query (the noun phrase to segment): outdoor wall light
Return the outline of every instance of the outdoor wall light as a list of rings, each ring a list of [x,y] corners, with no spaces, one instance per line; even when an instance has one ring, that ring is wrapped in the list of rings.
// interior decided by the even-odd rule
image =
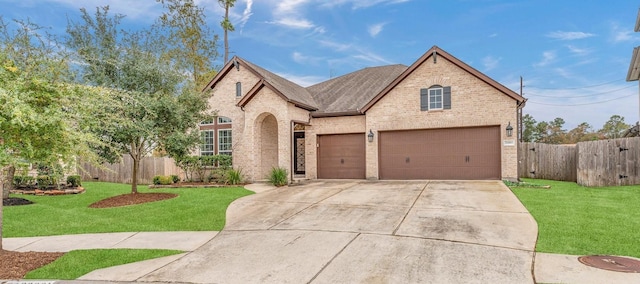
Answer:
[[[374,138],[374,134],[371,129],[370,130],[367,136],[368,138],[368,142],[373,142]]]
[[[506,133],[507,137],[511,137],[512,136],[513,128],[510,124],[510,122],[509,122],[506,128]]]

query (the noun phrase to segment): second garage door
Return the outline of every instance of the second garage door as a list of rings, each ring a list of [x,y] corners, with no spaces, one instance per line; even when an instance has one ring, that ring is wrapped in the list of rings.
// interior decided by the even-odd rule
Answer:
[[[379,139],[379,169],[380,179],[437,179],[452,180],[459,179],[463,180],[476,179],[501,179],[501,160],[500,127],[486,127],[395,131],[381,132]]]
[[[365,179],[365,133],[359,133],[357,134],[348,134],[322,135],[318,136],[318,179]]]

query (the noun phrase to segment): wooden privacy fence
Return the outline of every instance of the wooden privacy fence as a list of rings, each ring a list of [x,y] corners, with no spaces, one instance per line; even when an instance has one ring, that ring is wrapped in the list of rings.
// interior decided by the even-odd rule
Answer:
[[[524,177],[576,182],[581,185],[588,186],[602,186],[633,185],[640,184],[640,137],[581,142],[574,145],[557,145],[538,143],[519,143],[519,176]]]
[[[579,184],[586,186],[601,186],[624,185],[631,185],[640,184],[640,137],[635,137],[631,138],[626,138],[578,143],[578,156],[577,179]]]
[[[576,145],[558,145],[529,142],[519,143],[519,165],[519,176],[523,177],[576,182],[577,154]]]
[[[121,183],[131,183],[132,179],[133,165],[133,159],[128,155],[123,155],[122,162],[115,164],[104,164],[102,168],[90,164],[85,162],[80,162],[78,172],[84,181],[94,180]],[[182,170],[177,166],[172,158],[164,157],[144,157],[140,162],[138,177],[138,184],[151,184],[155,175],[177,175],[183,178]]]

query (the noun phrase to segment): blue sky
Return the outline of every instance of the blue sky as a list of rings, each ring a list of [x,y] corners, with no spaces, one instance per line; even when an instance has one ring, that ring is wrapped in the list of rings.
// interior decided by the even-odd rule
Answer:
[[[229,35],[231,52],[293,81],[305,86],[366,67],[400,63],[410,65],[432,46],[436,45],[513,90],[519,92],[520,76],[524,78],[524,96],[529,99],[525,111],[539,121],[563,117],[567,131],[582,122],[589,122],[597,131],[612,114],[623,115],[627,123],[635,123],[639,116],[638,83],[625,81],[634,46],[640,45],[640,34],[633,31],[640,4],[627,0],[596,1],[526,0],[521,1],[475,0],[440,1],[422,0],[238,0],[230,15],[237,30]],[[112,11],[126,15],[123,25],[133,28],[152,24],[163,9],[155,0],[102,0],[98,1],[60,0],[0,0],[0,14],[6,19],[30,19],[56,33],[64,33],[68,18],[77,18],[80,6],[92,10],[95,6],[110,5]],[[216,0],[196,0],[206,11],[210,26],[222,37],[219,25],[223,12]]]

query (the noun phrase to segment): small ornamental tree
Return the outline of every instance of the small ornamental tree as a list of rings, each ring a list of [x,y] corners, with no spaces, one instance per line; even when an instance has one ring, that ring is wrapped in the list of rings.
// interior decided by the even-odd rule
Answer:
[[[81,72],[77,80],[82,83],[100,86],[110,90],[109,94],[115,103],[105,107],[109,112],[123,119],[113,120],[98,120],[96,125],[92,125],[92,130],[108,147],[97,147],[97,151],[106,161],[115,162],[124,154],[130,155],[133,160],[132,182],[131,189],[132,193],[137,193],[138,172],[141,159],[157,148],[164,148],[170,156],[180,155],[199,141],[197,127],[199,121],[203,119],[207,106],[205,94],[195,91],[194,84],[187,72],[166,54],[168,49],[159,30],[155,28],[133,32],[120,30],[119,26],[122,15],[109,16],[109,6],[97,8],[93,17],[84,9],[80,9],[82,21],[77,23],[70,22],[67,28],[66,47],[75,53]]]

